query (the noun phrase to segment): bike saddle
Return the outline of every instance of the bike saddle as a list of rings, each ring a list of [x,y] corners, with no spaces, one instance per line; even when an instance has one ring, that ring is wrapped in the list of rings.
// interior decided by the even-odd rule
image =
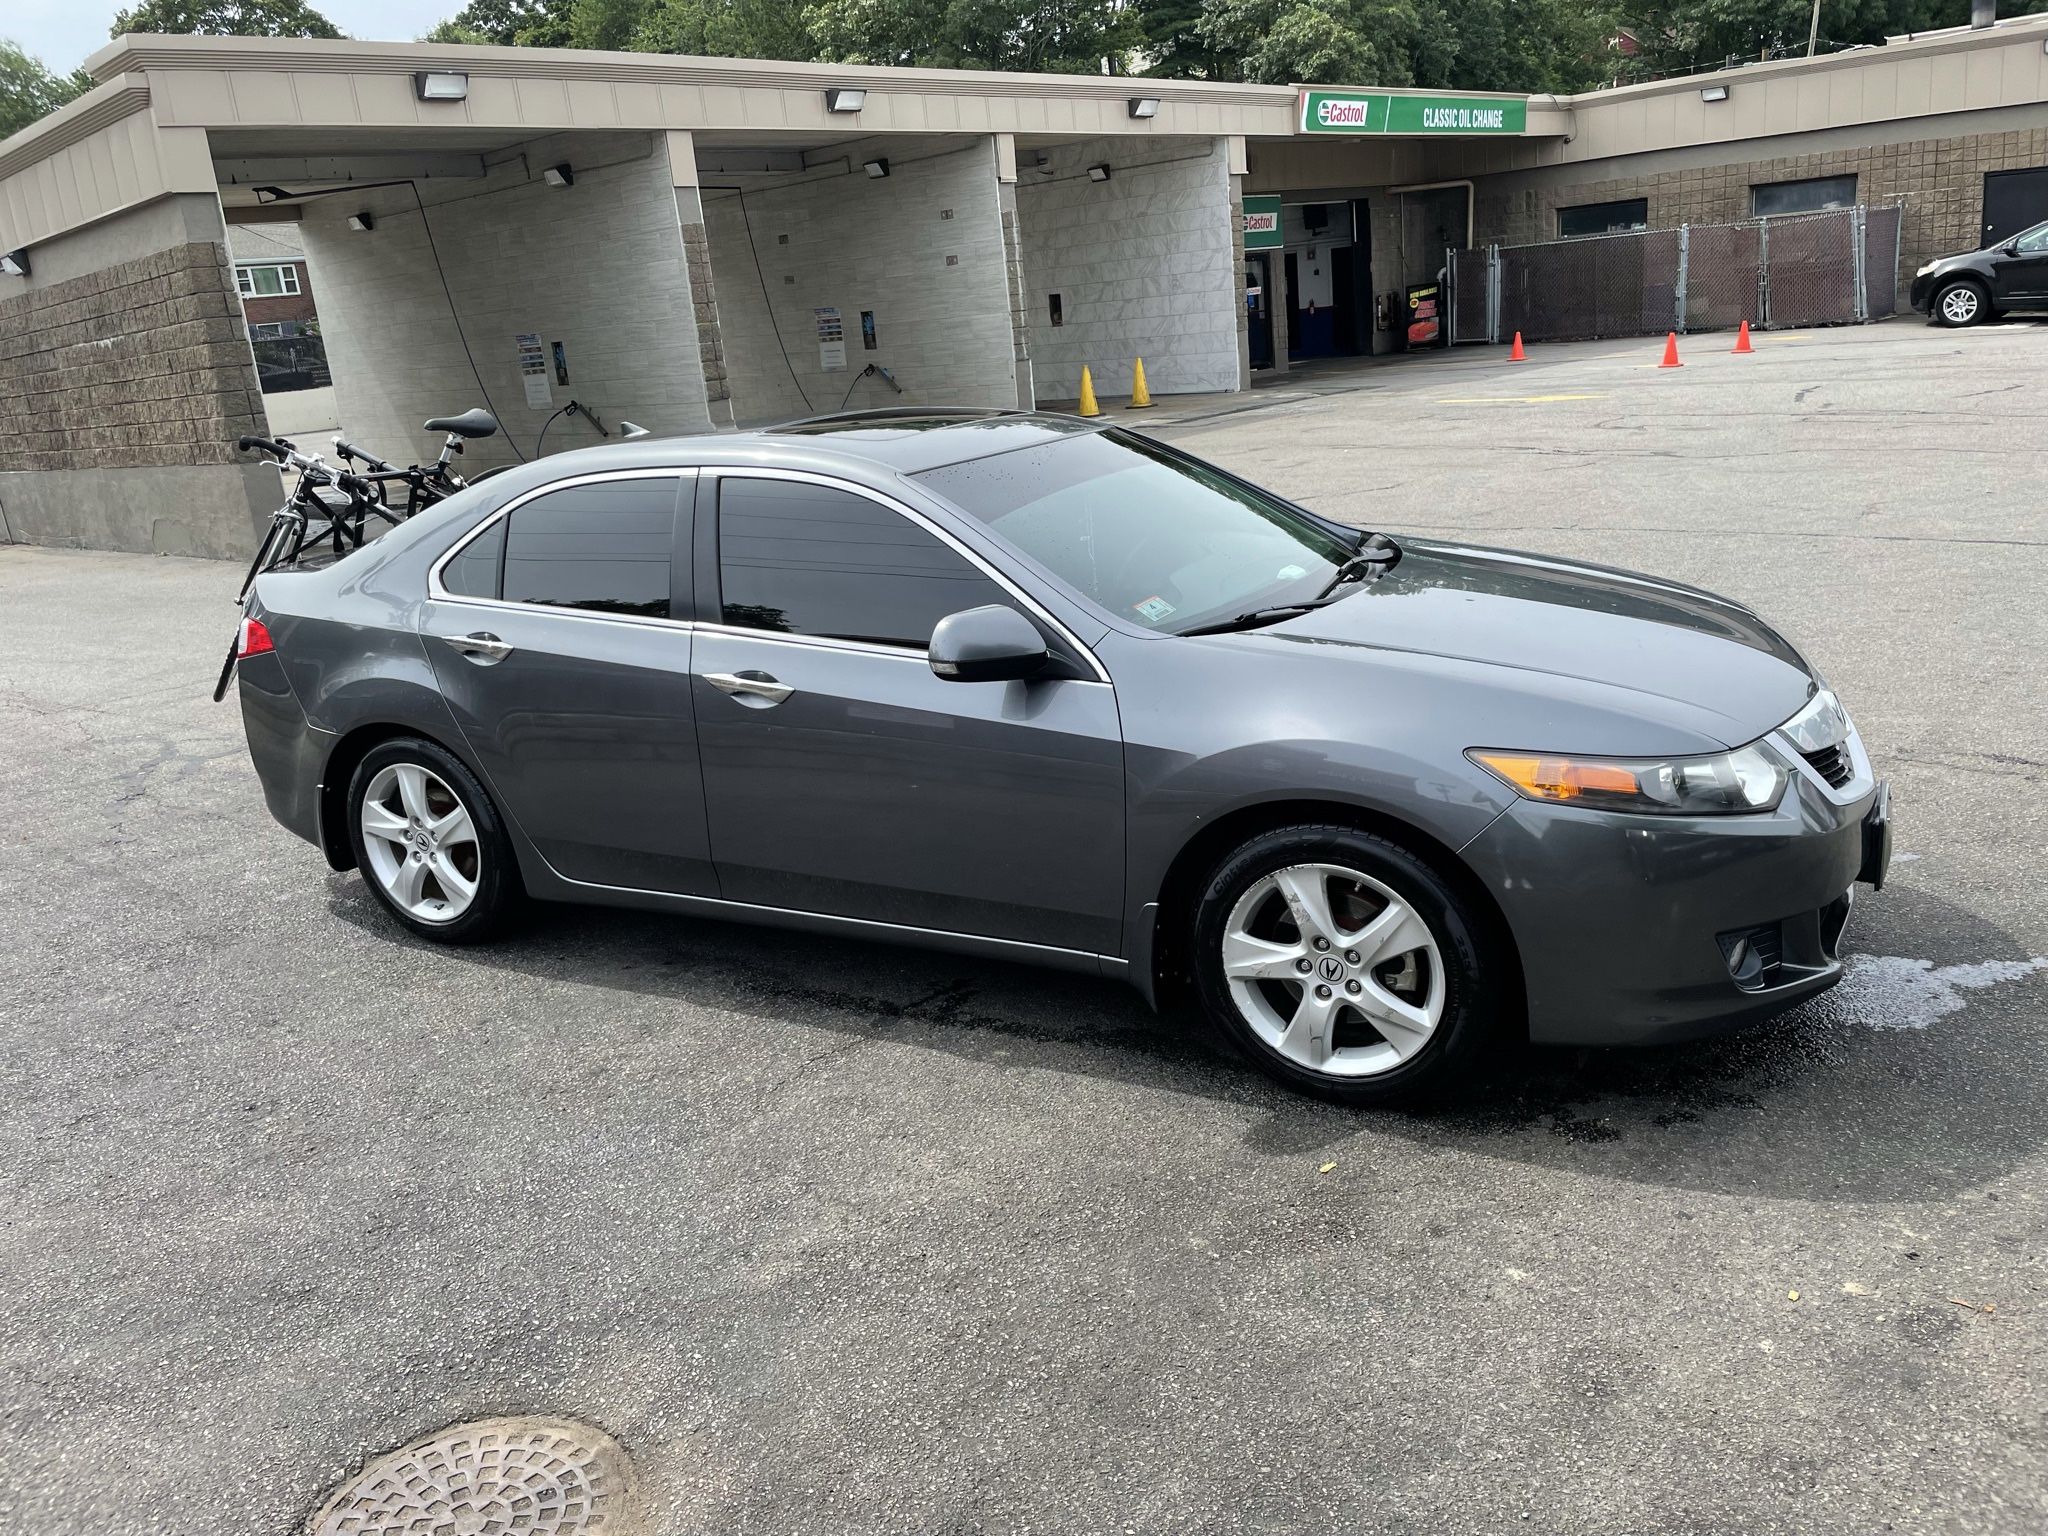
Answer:
[[[433,418],[424,423],[423,430],[430,432],[447,432],[466,439],[480,439],[495,435],[498,430],[498,423],[491,413],[482,408],[475,408],[457,416]]]

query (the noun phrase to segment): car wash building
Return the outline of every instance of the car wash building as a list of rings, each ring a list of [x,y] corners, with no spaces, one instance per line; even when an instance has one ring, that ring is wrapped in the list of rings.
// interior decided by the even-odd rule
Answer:
[[[124,37],[89,60],[97,88],[0,147],[0,539],[198,554],[244,553],[276,497],[275,474],[241,460],[233,440],[269,427],[234,232],[272,230],[302,254],[340,424],[386,458],[417,456],[425,418],[486,403],[505,431],[473,446],[468,468],[587,445],[622,418],[671,434],[898,403],[1016,407],[1073,401],[1085,366],[1106,396],[1123,392],[1140,357],[1154,394],[1226,392],[1319,361],[1492,336],[1521,268],[1507,252],[1587,241],[1590,279],[1556,262],[1544,295],[1627,271],[1636,320],[1673,305],[1647,243],[1688,226],[1753,225],[1843,206],[1894,209],[1889,247],[1859,221],[1858,296],[1927,257],[2048,216],[2048,21],[2031,18],[1845,54],[1620,88],[1573,98],[896,69],[628,54],[280,39]]]

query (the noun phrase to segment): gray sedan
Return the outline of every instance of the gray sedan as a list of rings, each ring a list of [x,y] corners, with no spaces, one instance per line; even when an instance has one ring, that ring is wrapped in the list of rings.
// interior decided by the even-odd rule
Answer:
[[[1545,1041],[1604,1044],[1675,1039],[1776,1012],[1834,983],[1855,882],[1881,883],[1889,851],[1887,797],[1840,702],[1786,641],[1739,604],[1640,575],[1529,555],[1358,533],[1152,440],[1075,418],[964,411],[844,415],[757,433],[624,443],[548,458],[478,484],[326,569],[266,574],[249,600],[237,671],[250,749],[273,814],[367,884],[395,920],[425,938],[461,944],[494,934],[524,898],[606,904],[928,945],[1121,977],[1152,999],[1189,998],[1256,1063],[1294,1086],[1351,1101],[1381,1101],[1456,1082],[1505,1028]]]

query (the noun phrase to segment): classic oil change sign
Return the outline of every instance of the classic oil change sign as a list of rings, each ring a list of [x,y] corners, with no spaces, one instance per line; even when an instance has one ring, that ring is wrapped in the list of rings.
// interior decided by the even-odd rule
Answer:
[[[1526,99],[1406,95],[1312,89],[1301,92],[1300,129],[1308,133],[1428,135],[1445,134],[1520,134],[1526,130]]]

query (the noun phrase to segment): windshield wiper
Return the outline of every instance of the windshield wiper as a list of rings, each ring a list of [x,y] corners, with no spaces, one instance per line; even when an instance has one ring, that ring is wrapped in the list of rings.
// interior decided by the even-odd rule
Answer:
[[[1190,636],[1229,632],[1306,613],[1352,595],[1346,588],[1360,580],[1369,572],[1389,568],[1401,558],[1400,548],[1384,534],[1374,533],[1365,538],[1353,553],[1339,565],[1325,588],[1313,599],[1249,610],[1226,620],[1220,620],[1173,632],[1179,635]]]
[[[1304,601],[1250,610],[1226,620],[1220,620],[1173,632],[1181,636],[1193,636],[1229,632],[1306,613],[1339,600],[1350,593],[1337,593]]]
[[[1401,558],[1401,549],[1383,533],[1373,533],[1363,539],[1354,553],[1340,564],[1319,597],[1327,599],[1342,585],[1362,578],[1371,571],[1388,569]]]

